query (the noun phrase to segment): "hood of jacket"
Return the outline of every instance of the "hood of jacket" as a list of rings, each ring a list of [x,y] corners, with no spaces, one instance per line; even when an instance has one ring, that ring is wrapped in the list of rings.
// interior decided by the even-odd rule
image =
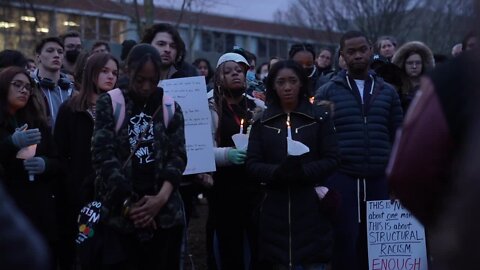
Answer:
[[[413,51],[417,51],[419,53],[423,60],[426,71],[433,69],[435,66],[435,62],[434,57],[432,52],[428,46],[422,42],[418,41],[412,41],[404,44],[397,50],[392,59],[392,62],[403,70],[405,66],[405,61],[409,53]]]

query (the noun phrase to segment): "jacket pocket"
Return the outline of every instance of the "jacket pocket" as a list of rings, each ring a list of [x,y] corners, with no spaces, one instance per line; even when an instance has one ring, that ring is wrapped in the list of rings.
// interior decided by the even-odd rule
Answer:
[[[295,128],[295,133],[297,133],[302,129],[307,128],[305,127],[309,127],[316,124],[316,122],[311,122],[313,123],[306,124],[299,127]]]

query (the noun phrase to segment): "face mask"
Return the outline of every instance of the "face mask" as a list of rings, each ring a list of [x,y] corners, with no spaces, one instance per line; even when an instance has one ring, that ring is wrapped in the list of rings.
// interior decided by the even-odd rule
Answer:
[[[67,61],[71,63],[75,63],[80,53],[80,51],[76,50],[68,50],[70,51],[66,51],[66,57]]]
[[[256,79],[255,72],[248,70],[247,73],[247,80],[250,81],[255,81]]]

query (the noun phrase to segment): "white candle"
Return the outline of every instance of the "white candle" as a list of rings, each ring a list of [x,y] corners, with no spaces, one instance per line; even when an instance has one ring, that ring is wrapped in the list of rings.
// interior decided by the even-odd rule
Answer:
[[[287,138],[292,139],[291,130],[290,121],[290,117],[291,116],[287,115],[287,123],[286,121],[287,127]]]
[[[243,127],[244,119],[241,119],[240,126],[240,132],[238,133],[243,134]]]

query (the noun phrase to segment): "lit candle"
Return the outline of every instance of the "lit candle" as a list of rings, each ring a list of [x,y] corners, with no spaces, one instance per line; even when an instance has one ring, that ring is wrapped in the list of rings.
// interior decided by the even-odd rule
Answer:
[[[243,134],[243,129],[244,119],[241,119],[240,126],[240,132],[238,133]]]
[[[290,117],[291,116],[287,115],[287,123],[286,121],[287,127],[287,138],[292,139],[291,130],[290,121]]]

